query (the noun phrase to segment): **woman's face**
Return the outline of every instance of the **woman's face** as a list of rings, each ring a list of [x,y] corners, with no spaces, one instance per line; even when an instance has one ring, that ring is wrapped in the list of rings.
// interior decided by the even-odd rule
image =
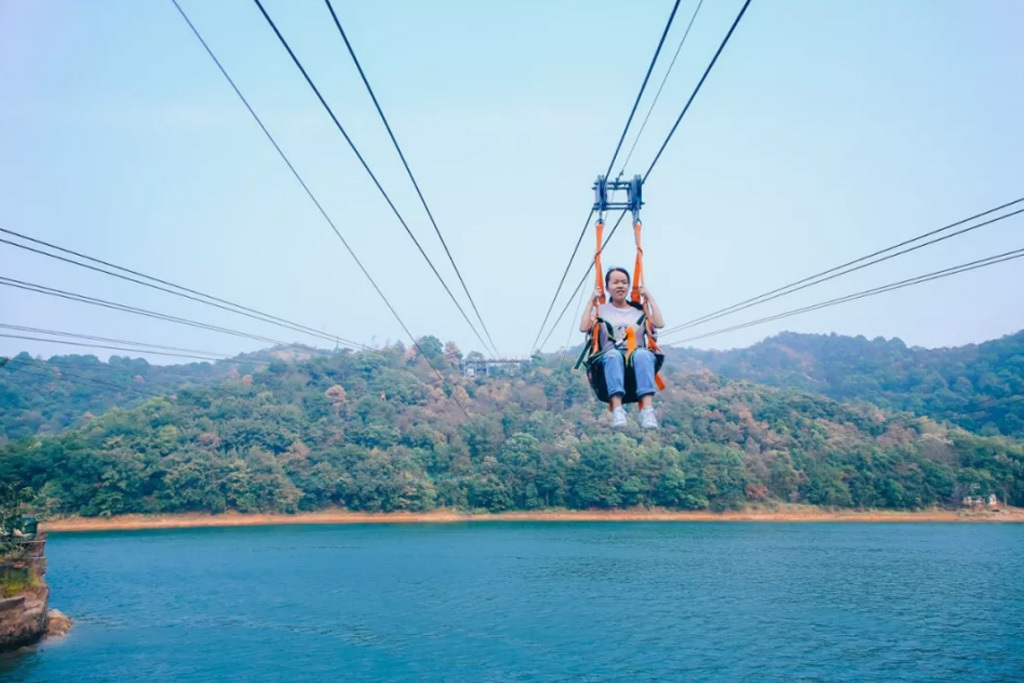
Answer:
[[[629,291],[629,278],[623,273],[619,271],[613,271],[608,279],[607,288],[611,296],[613,303],[620,304],[624,301]]]

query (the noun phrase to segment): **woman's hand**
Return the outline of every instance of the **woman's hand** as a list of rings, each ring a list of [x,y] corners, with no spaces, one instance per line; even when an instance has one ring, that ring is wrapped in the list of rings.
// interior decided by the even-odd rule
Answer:
[[[647,305],[650,321],[655,328],[664,328],[664,320],[661,312],[656,302],[648,290],[644,287],[640,287],[639,291],[643,297]]]
[[[580,331],[585,333],[590,331],[596,321],[598,313],[598,309],[600,298],[603,293],[600,287],[594,289],[590,306],[584,307],[583,315],[579,326]]]

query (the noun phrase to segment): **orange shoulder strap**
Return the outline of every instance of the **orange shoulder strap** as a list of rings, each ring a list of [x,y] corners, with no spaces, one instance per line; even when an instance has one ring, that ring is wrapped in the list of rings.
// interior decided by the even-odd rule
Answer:
[[[638,219],[634,224],[634,231],[636,246],[636,257],[633,276],[633,285],[631,295],[631,300],[636,303],[641,303],[640,289],[644,286],[643,259],[643,250],[641,244],[641,234],[642,224]]]

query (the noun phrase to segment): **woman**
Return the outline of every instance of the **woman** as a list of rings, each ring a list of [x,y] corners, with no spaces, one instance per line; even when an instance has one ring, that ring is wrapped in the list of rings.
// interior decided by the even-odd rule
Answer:
[[[622,405],[622,399],[625,393],[625,362],[624,353],[628,329],[633,329],[636,336],[637,344],[632,363],[636,378],[637,393],[640,403],[638,418],[641,427],[645,429],[658,429],[658,424],[653,405],[653,396],[655,392],[655,356],[643,343],[646,330],[644,325],[638,324],[644,312],[640,305],[627,300],[630,288],[630,275],[624,268],[610,268],[605,275],[605,287],[611,299],[609,303],[598,304],[602,293],[600,288],[595,289],[592,300],[592,305],[587,307],[580,324],[580,331],[586,333],[592,330],[596,321],[594,310],[597,306],[597,317],[611,325],[614,331],[614,339],[610,336],[604,340],[600,357],[593,361],[602,363],[612,409],[612,429],[623,429],[627,423],[625,411]],[[654,328],[663,328],[664,322],[659,307],[649,292],[640,287],[640,292],[649,304],[650,320]]]

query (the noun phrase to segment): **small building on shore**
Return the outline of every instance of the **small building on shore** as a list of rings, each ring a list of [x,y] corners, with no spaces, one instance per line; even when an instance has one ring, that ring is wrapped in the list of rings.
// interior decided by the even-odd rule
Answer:
[[[1001,508],[1001,504],[995,493],[989,494],[987,498],[981,495],[973,496],[966,496],[962,498],[962,505],[967,508],[974,509],[983,509],[996,510]]]

